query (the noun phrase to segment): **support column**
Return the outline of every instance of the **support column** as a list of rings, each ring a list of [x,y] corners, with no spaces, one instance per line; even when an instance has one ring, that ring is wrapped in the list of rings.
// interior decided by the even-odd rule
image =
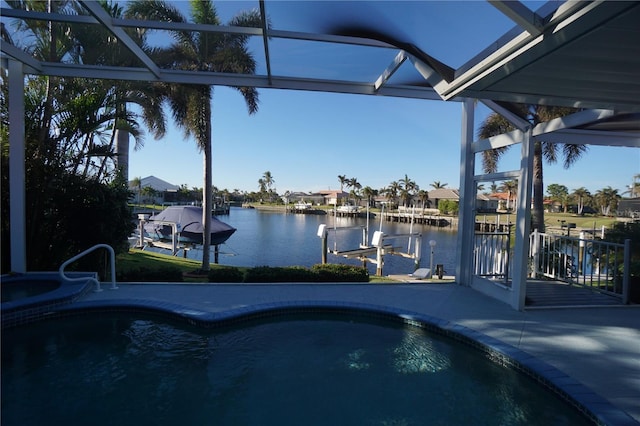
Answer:
[[[532,129],[529,128],[525,131],[521,149],[520,176],[518,180],[517,205],[515,229],[515,241],[514,262],[512,282],[512,295],[511,306],[515,309],[522,311],[525,305],[526,287],[529,253],[529,238],[531,226],[531,210],[534,148],[535,143],[532,136]]]
[[[461,137],[460,174],[461,178],[460,183],[459,226],[457,237],[456,274],[456,280],[458,284],[470,286],[472,278],[474,225],[475,216],[476,190],[474,178],[475,172],[475,155],[472,149],[472,145],[474,138],[474,125],[475,103],[474,99],[465,99],[462,105],[461,124],[462,132]]]
[[[11,272],[25,273],[27,269],[26,262],[26,230],[25,183],[25,150],[24,73],[22,63],[12,59],[8,59],[9,77],[9,121],[10,125],[9,134],[9,188],[10,248]]]

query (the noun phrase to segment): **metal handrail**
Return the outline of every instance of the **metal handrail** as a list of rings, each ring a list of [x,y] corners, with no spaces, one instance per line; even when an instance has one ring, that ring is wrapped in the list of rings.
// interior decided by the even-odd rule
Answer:
[[[59,268],[59,274],[62,279],[68,281],[74,281],[74,282],[87,280],[86,277],[80,278],[72,278],[67,276],[64,271],[65,267],[87,254],[99,248],[105,248],[110,252],[111,268],[111,290],[119,289],[117,288],[115,276],[115,253],[113,248],[106,244],[98,244],[65,261]],[[95,278],[88,278],[96,284],[95,292],[99,292],[102,291],[99,280]]]

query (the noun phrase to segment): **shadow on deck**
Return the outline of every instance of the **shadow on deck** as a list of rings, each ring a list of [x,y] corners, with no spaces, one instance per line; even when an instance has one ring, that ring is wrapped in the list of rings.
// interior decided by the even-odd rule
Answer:
[[[527,284],[525,308],[529,309],[559,307],[623,306],[621,299],[603,293],[579,286],[557,281],[528,280]]]

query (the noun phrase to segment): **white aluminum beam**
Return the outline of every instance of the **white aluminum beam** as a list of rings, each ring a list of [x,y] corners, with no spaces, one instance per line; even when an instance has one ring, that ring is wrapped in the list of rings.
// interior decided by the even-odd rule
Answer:
[[[615,112],[611,110],[599,109],[592,109],[590,110],[580,111],[569,115],[553,119],[536,125],[533,130],[533,136],[535,137],[558,130],[572,128],[615,116]]]
[[[436,87],[444,81],[441,75],[430,66],[422,61],[419,60],[412,55],[408,55],[410,60],[416,69],[422,76],[427,82],[427,83],[433,87]]]
[[[133,41],[122,28],[113,25],[112,18],[97,2],[86,0],[79,0],[82,5],[107,29],[113,33],[117,38],[121,42],[153,73],[156,78],[160,78],[160,69],[142,49],[142,48]]]
[[[526,129],[532,125],[526,120],[517,115],[493,101],[488,99],[481,99],[480,101],[495,112],[501,115],[506,119],[518,129],[522,131],[526,130]]]
[[[268,25],[266,17],[266,11],[265,4],[264,0],[260,0],[259,4],[260,6],[261,19],[262,33],[264,49],[268,81],[271,85],[272,80],[271,65],[269,50],[269,44]]]
[[[162,70],[160,79],[166,83],[187,84],[197,84],[239,87],[249,87],[317,91],[370,95],[376,95],[431,100],[441,100],[432,88],[401,85],[386,85],[376,92],[372,83],[357,83],[345,81],[283,77],[273,77],[270,84],[266,76],[260,75],[220,73],[210,72],[196,72],[177,70]],[[42,74],[51,76],[134,81],[149,81],[154,80],[154,75],[149,71],[143,68],[132,68],[56,63],[42,63]]]
[[[542,18],[518,1],[489,0],[489,3],[495,7],[512,20],[519,26],[533,36],[536,36],[542,33]]]
[[[615,116],[615,112],[611,110],[593,109],[579,112],[538,124],[532,129],[532,135],[534,139],[552,143],[601,145],[606,146],[640,146],[640,132],[628,132],[596,131],[573,129],[573,127],[584,125]],[[518,130],[478,141],[473,145],[475,153],[520,143],[524,137],[524,133]]]
[[[640,104],[636,101],[632,101],[616,99],[615,101],[610,98],[602,101],[596,99],[578,100],[574,97],[570,97],[551,94],[546,94],[543,96],[534,93],[500,92],[493,91],[489,89],[477,90],[464,89],[464,96],[480,99],[491,99],[495,101],[501,101],[517,103],[568,107],[575,108],[595,109],[604,108],[618,110],[624,110],[630,112],[640,112]],[[455,97],[445,99],[450,100],[455,99]]]
[[[520,170],[511,170],[513,171],[508,171],[492,173],[488,174],[478,175],[475,176],[475,181],[480,182],[489,182],[507,180],[518,180],[520,177]]]
[[[23,64],[15,60],[9,60],[9,87],[9,121],[10,125],[9,138],[9,202],[10,210],[9,214],[11,226],[10,231],[10,263],[12,272],[25,273],[27,269],[26,260],[26,238],[25,165],[25,120],[24,97],[24,81]]]
[[[2,53],[15,59],[21,62],[28,67],[32,68],[33,72],[43,72],[42,67],[39,61],[34,58],[19,48],[3,41],[0,45],[0,49]]]
[[[0,10],[0,16],[7,18],[25,19],[46,21],[59,22],[64,22],[86,24],[98,24],[98,21],[93,17],[86,15],[73,15],[48,12],[41,12],[30,10],[29,11],[20,9],[8,8],[2,7]]]
[[[625,147],[640,147],[640,132],[629,132],[601,131],[574,129],[562,129],[544,135],[544,141],[552,143],[579,144],[604,146]]]
[[[478,141],[473,144],[473,151],[477,153],[485,151],[509,146],[520,143],[522,142],[524,135],[523,131],[518,130],[514,130],[514,131],[484,139]]]
[[[526,132],[524,140],[522,144],[521,156],[520,175],[518,179],[517,200],[515,231],[515,241],[511,288],[512,290],[511,306],[515,309],[520,311],[524,310],[528,272],[529,250],[529,237],[531,230],[531,208],[533,173],[534,143],[531,130]]]
[[[401,50],[396,56],[392,62],[383,72],[374,83],[374,90],[377,92],[389,79],[406,60],[407,56],[406,52]]]
[[[458,284],[471,287],[472,281],[473,251],[475,227],[475,208],[477,187],[474,180],[475,166],[475,156],[471,148],[474,136],[474,125],[475,105],[473,99],[465,99],[462,105],[461,124],[460,167],[460,193],[459,226],[457,238],[456,270],[455,274]]]

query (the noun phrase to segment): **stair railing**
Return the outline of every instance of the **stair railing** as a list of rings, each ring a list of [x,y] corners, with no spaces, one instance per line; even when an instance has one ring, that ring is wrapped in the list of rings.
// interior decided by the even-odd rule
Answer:
[[[61,279],[74,282],[87,280],[86,277],[73,278],[66,275],[65,274],[64,270],[66,266],[89,253],[94,251],[99,248],[104,248],[108,250],[110,254],[111,282],[110,290],[118,289],[116,284],[115,265],[115,253],[112,247],[106,244],[98,244],[65,261],[59,268],[59,274]],[[95,278],[88,278],[89,280],[94,282],[96,287],[94,292],[98,292],[102,291],[100,281]]]

